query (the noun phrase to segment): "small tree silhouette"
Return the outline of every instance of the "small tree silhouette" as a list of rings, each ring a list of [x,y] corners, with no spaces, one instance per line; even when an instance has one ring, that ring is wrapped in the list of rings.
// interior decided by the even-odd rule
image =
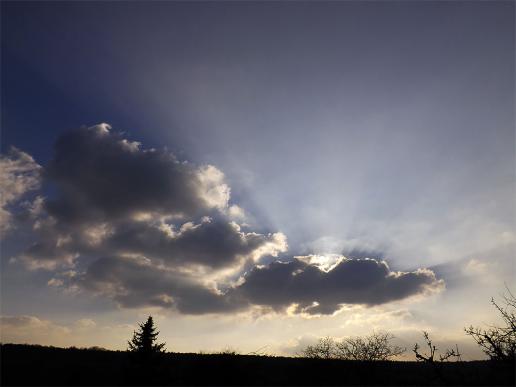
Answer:
[[[129,351],[138,353],[142,354],[146,354],[159,353],[164,352],[163,349],[166,343],[161,343],[157,344],[155,342],[159,333],[155,328],[152,316],[149,316],[146,322],[139,324],[139,330],[134,332],[132,340],[128,341],[129,347]]]
[[[428,332],[423,331],[423,335],[425,339],[427,347],[429,348],[430,354],[424,354],[418,351],[421,349],[417,343],[414,346],[413,351],[415,354],[417,361],[423,362],[431,365],[434,371],[437,378],[441,380],[447,386],[450,382],[443,372],[443,364],[451,358],[454,358],[458,361],[462,361],[460,353],[457,344],[455,349],[447,349],[445,353],[440,355],[438,361],[435,357],[437,349],[430,338]]]
[[[413,351],[415,354],[417,361],[420,361],[429,363],[433,363],[436,361],[435,356],[437,348],[432,342],[427,331],[423,331],[423,335],[430,352],[428,355],[423,354],[419,352],[420,346],[416,343],[414,346]],[[457,344],[455,349],[447,349],[445,354],[439,356],[439,361],[442,362],[446,361],[452,357],[461,362],[461,355],[459,351]]]

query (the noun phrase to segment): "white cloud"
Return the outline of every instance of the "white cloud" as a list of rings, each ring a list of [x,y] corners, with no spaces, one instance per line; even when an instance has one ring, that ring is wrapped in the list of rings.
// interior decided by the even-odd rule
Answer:
[[[225,177],[223,173],[213,165],[207,165],[199,168],[197,175],[200,181],[200,196],[206,203],[208,207],[216,208],[221,210],[227,208],[230,197],[230,188],[224,181]]]
[[[228,213],[229,217],[235,220],[244,220],[246,216],[245,212],[242,208],[237,205],[231,205],[228,210]]]
[[[35,162],[33,158],[28,154],[14,147],[12,147],[6,156],[0,156],[0,236],[4,234],[13,227],[12,222],[12,215],[10,211],[7,207],[20,199],[25,193],[38,189],[41,183],[41,166]],[[35,203],[36,208],[39,203]]]

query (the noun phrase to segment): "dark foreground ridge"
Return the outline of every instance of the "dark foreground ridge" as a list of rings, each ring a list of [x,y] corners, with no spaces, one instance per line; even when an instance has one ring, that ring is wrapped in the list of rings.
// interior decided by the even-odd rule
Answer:
[[[141,385],[302,385],[324,386],[351,385],[515,385],[515,367],[513,363],[485,361],[452,362],[435,365],[417,362],[402,362],[388,361],[368,362],[222,354],[198,354],[164,353],[150,363],[141,363],[127,352],[90,349],[60,348],[29,345],[3,344],[1,348],[1,385],[88,385],[92,386]]]

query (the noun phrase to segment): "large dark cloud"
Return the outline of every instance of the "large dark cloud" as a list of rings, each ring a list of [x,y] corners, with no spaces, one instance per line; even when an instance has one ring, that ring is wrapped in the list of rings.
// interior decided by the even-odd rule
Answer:
[[[297,310],[312,313],[328,314],[338,310],[341,304],[357,304],[374,305],[402,299],[411,296],[423,293],[430,290],[437,290],[443,286],[443,282],[437,280],[433,272],[422,269],[412,272],[394,272],[390,270],[386,262],[374,259],[351,259],[344,258],[329,271],[322,270],[318,266],[299,259],[295,259],[289,263],[276,262],[264,267],[257,267],[245,276],[245,282],[235,290],[251,303],[261,305],[270,306],[276,309],[283,309],[293,304],[298,304]]]
[[[69,286],[108,297],[124,307],[158,306],[192,314],[225,313],[256,306],[278,311],[293,310],[303,313],[328,314],[338,310],[342,304],[377,305],[443,288],[432,271],[392,272],[378,253],[374,259],[365,259],[366,251],[353,251],[348,259],[342,256],[309,256],[292,258],[286,263],[274,262],[266,266],[259,266],[265,259],[268,263],[287,249],[286,237],[280,233],[261,234],[249,231],[233,219],[230,203],[230,190],[221,171],[212,165],[199,166],[177,160],[175,156],[166,150],[145,149],[139,143],[129,141],[104,123],[96,126],[69,132],[61,136],[56,143],[54,157],[42,174],[46,182],[54,185],[56,194],[50,198],[35,200],[31,210],[35,240],[17,258],[29,268],[52,270],[55,274],[48,284],[56,286]],[[27,154],[20,154],[21,163],[10,164],[22,171],[36,171],[15,191],[21,193],[39,186],[40,168]]]
[[[444,283],[436,278],[433,272],[422,269],[412,272],[392,272],[385,262],[372,259],[349,259],[342,257],[332,269],[325,271],[318,266],[300,259],[294,259],[289,262],[274,262],[264,267],[256,267],[246,274],[242,282],[222,292],[212,288],[198,279],[192,280],[166,268],[154,265],[151,261],[140,257],[133,258],[123,257],[109,257],[99,259],[89,266],[87,271],[72,278],[72,283],[88,290],[110,297],[122,306],[127,307],[157,306],[167,308],[174,308],[183,313],[193,314],[234,312],[254,305],[282,312],[293,306],[292,311],[297,313],[318,314],[330,314],[340,309],[343,304],[377,305],[439,290],[443,287]]]

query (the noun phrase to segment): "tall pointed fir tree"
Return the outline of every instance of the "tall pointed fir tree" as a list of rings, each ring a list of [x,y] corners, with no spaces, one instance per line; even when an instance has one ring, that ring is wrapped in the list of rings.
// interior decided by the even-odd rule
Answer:
[[[139,324],[139,330],[134,332],[132,340],[128,341],[129,347],[129,351],[144,354],[160,353],[165,351],[163,349],[166,343],[155,343],[157,339],[159,332],[157,331],[153,321],[152,316],[149,316],[146,322]]]

